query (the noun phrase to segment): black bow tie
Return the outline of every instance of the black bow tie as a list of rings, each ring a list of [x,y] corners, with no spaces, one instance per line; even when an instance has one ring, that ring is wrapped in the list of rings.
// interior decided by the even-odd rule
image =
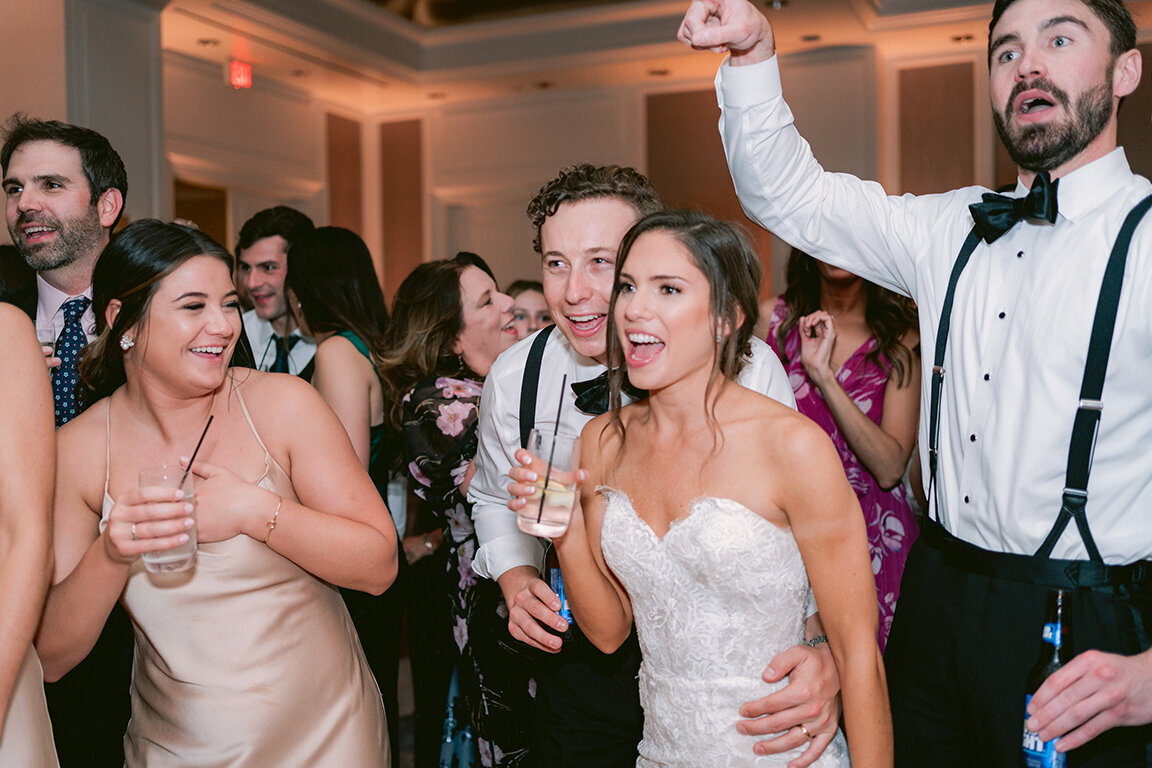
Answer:
[[[571,384],[571,388],[576,395],[576,407],[582,412],[594,415],[605,413],[609,408],[608,370],[606,370],[597,376],[591,379]],[[625,373],[621,390],[634,400],[642,399],[648,395],[647,391],[636,388],[629,381]]]
[[[1007,232],[1018,222],[1023,219],[1039,219],[1055,223],[1057,215],[1057,186],[1059,180],[1051,181],[1047,171],[1038,173],[1028,194],[1021,198],[1013,198],[993,193],[983,193],[983,202],[969,205],[977,231],[989,245]]]

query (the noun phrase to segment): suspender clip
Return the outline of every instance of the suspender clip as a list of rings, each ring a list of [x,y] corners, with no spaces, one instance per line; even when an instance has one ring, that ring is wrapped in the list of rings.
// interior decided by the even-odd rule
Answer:
[[[1094,410],[1101,413],[1103,405],[1101,400],[1097,399],[1079,399],[1079,408],[1082,409]]]
[[[1065,496],[1073,496],[1085,500],[1088,498],[1088,494],[1086,490],[1079,489],[1075,488],[1065,487],[1063,491]]]
[[[933,375],[943,376],[945,369],[943,365],[934,365],[932,369]]]

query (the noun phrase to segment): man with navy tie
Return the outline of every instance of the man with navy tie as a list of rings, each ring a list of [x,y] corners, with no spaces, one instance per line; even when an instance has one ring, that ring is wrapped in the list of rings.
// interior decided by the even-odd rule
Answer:
[[[276,206],[257,213],[242,226],[237,243],[237,288],[254,307],[243,315],[244,328],[252,348],[255,365],[259,370],[293,374],[310,381],[316,347],[315,340],[301,327],[298,309],[291,306],[286,285],[288,250],[294,241],[314,228],[313,223],[304,213],[286,206]]]
[[[89,129],[53,121],[46,122],[15,115],[9,124],[0,158],[6,202],[6,220],[11,238],[37,279],[18,295],[4,298],[22,306],[39,327],[53,326],[57,357],[50,358],[57,427],[76,416],[76,365],[80,351],[94,334],[95,320],[91,307],[91,284],[94,265],[122,212],[127,186],[126,172],[118,154],[104,137]]]

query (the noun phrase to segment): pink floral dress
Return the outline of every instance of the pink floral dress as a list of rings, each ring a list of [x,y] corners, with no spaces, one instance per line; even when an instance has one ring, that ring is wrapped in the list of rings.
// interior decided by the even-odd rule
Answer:
[[[411,486],[440,524],[449,557],[444,591],[451,602],[455,639],[461,654],[459,681],[466,711],[456,714],[457,723],[471,725],[481,766],[522,766],[529,762],[530,728],[533,684],[528,672],[527,646],[511,639],[507,630],[508,612],[497,583],[477,576],[471,567],[478,546],[469,503],[460,488],[477,448],[478,406],[484,382],[477,375],[437,376],[421,382],[403,399],[403,451]]]
[[[889,491],[882,490],[873,475],[863,466],[849,447],[820,391],[810,380],[801,361],[799,326],[794,326],[786,336],[783,352],[778,348],[777,331],[787,318],[789,310],[781,297],[774,308],[767,341],[785,363],[799,411],[820,425],[830,436],[842,461],[848,481],[857,495],[865,518],[879,607],[878,641],[882,652],[885,647],[899,593],[900,582],[909,550],[920,529],[909,501],[907,488],[902,484]],[[879,425],[883,414],[884,395],[891,364],[883,354],[871,356],[878,343],[873,335],[848,358],[836,373],[836,377],[849,396],[872,421]]]

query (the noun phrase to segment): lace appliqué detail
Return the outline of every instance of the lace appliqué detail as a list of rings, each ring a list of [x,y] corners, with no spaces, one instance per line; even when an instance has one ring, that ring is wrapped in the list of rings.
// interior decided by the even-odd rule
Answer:
[[[687,515],[673,523],[663,540],[637,515],[627,494],[600,486],[607,503],[602,528],[602,550],[607,563],[629,593],[644,661],[640,671],[640,697],[646,716],[638,766],[785,766],[798,752],[758,757],[752,747],[761,738],[738,734],[739,707],[782,688],[786,682],[767,684],[760,677],[773,655],[802,641],[809,585],[804,565],[790,530],[779,528],[733,500],[707,497],[694,500]],[[844,738],[840,733],[815,765],[827,768],[849,766]]]

